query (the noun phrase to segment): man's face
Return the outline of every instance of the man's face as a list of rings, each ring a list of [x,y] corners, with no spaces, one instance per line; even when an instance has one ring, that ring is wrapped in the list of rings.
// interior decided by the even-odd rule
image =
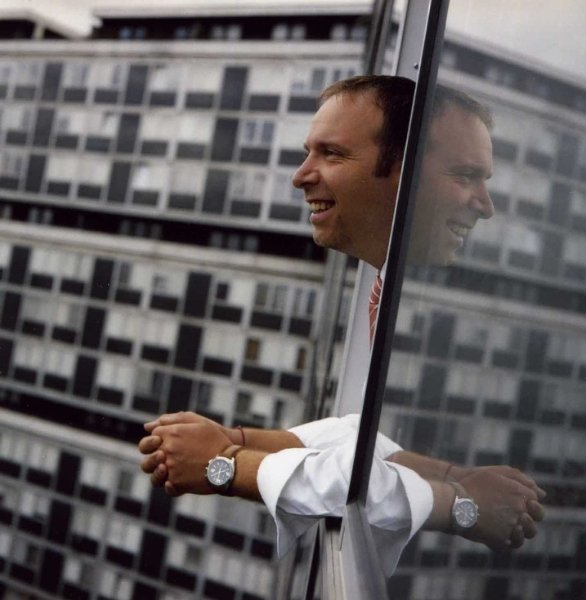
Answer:
[[[486,180],[492,176],[492,145],[488,129],[479,117],[454,106],[450,106],[437,116],[432,123],[422,166],[408,256],[409,264],[424,264],[447,265],[455,261],[456,253],[479,218],[489,219],[494,213],[494,207],[486,188]]]
[[[400,164],[395,165],[388,177],[374,177],[379,151],[376,136],[382,126],[383,114],[370,94],[351,95],[341,94],[330,98],[322,105],[313,118],[305,144],[306,158],[293,177],[293,184],[304,191],[306,201],[311,209],[310,221],[313,227],[313,238],[318,245],[335,249],[363,260],[378,268],[384,263],[400,173]]]

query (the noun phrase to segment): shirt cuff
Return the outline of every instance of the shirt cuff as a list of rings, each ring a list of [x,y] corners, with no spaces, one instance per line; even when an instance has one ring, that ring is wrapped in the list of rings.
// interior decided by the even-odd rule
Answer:
[[[277,549],[278,556],[282,557],[292,546],[296,539],[306,531],[318,519],[296,515],[289,515],[277,506],[283,490],[297,468],[310,455],[320,453],[316,449],[294,448],[267,455],[261,462],[257,474],[257,486],[264,503],[276,523]]]

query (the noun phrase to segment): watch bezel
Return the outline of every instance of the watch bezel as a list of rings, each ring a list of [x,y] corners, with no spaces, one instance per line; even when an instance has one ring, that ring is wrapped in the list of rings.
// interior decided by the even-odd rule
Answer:
[[[470,498],[456,496],[452,509],[452,516],[455,524],[459,529],[467,530],[471,529],[478,522],[478,507],[474,501]],[[465,507],[469,507],[472,513],[471,515]]]
[[[217,455],[208,462],[205,473],[208,483],[216,490],[224,491],[228,489],[234,478],[235,472],[234,457],[229,458],[219,455]],[[230,472],[228,479],[222,483],[215,482],[212,478],[211,472],[212,465],[217,462],[223,463],[229,466]]]

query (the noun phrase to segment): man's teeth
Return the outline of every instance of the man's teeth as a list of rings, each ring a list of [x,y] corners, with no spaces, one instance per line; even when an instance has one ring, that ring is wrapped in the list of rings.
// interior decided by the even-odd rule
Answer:
[[[455,224],[449,224],[448,226],[451,231],[456,235],[460,237],[464,237],[469,233],[470,229],[469,227]]]
[[[331,205],[330,203],[320,202],[310,202],[310,207],[312,212],[319,212],[327,210]]]

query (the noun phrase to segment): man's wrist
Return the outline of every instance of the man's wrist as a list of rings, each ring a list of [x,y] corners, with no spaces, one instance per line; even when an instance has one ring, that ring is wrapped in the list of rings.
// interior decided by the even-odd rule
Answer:
[[[451,533],[451,513],[456,495],[454,488],[448,483],[436,480],[429,480],[428,482],[432,489],[433,497],[433,505],[432,510],[425,524],[425,529],[433,531],[440,531],[446,533]]]
[[[449,467],[444,478],[444,481],[449,482],[458,482],[467,475],[470,474],[471,469],[468,467],[462,467],[457,465],[451,462]]]
[[[262,500],[261,496],[258,489],[257,476],[260,465],[263,459],[269,454],[268,452],[241,447],[235,458],[236,464],[236,469],[235,476],[230,489],[231,495],[257,501]]]

